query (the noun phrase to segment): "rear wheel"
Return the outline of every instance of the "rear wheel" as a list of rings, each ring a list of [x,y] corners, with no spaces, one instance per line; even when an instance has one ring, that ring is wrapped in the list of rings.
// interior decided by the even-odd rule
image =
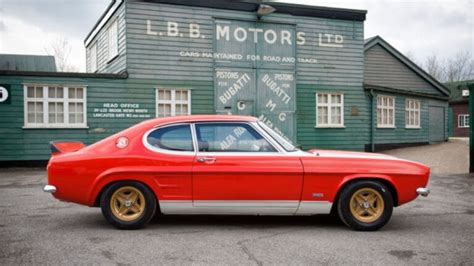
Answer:
[[[101,202],[101,209],[104,216],[107,221],[114,226],[120,229],[138,229],[146,225],[153,217],[156,211],[156,199],[152,191],[147,187],[141,183],[130,181],[122,181],[113,184],[107,187],[102,195]]]
[[[342,190],[337,203],[337,209],[339,217],[346,225],[355,230],[362,231],[374,231],[379,229],[385,225],[389,220],[392,214],[393,208],[393,199],[389,189],[383,184],[377,181],[358,181],[348,185]]]

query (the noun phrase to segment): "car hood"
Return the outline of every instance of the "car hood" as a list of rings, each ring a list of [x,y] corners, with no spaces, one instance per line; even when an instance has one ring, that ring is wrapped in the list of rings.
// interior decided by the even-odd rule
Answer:
[[[371,159],[382,159],[401,160],[397,158],[389,155],[375,153],[346,151],[334,150],[333,150],[311,149],[313,150],[308,150],[308,152],[320,157],[325,157],[346,158],[350,158]]]

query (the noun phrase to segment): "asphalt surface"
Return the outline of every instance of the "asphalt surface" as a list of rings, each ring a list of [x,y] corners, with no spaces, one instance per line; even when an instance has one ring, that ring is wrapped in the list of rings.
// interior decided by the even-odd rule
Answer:
[[[380,231],[367,233],[351,231],[335,218],[330,216],[301,217],[195,216],[158,217],[147,228],[136,231],[125,231],[113,229],[103,218],[99,209],[58,201],[40,190],[47,180],[44,169],[0,169],[0,240],[0,260],[2,265],[25,264],[201,264],[251,265],[276,264],[364,264],[372,265],[427,264],[474,264],[473,250],[474,246],[474,176],[434,176],[430,182],[432,193],[428,198],[419,198],[413,202],[395,209],[391,221]]]
[[[468,173],[469,169],[469,138],[450,138],[448,142],[444,142],[436,144],[390,150],[383,152],[383,153],[406,159],[421,162],[431,167],[431,173],[439,175],[447,175]]]

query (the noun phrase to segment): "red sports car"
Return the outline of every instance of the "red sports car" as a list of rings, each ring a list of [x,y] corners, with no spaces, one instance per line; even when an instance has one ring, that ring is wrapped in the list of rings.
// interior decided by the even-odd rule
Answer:
[[[79,142],[55,142],[51,143],[52,155],[48,165],[48,183],[43,190],[52,194],[57,199],[100,208],[106,220],[116,227],[123,229],[135,229],[145,226],[156,213],[178,215],[206,214],[217,215],[308,215],[337,213],[342,221],[353,229],[366,231],[379,229],[389,221],[393,208],[414,200],[418,195],[427,196],[430,191],[426,188],[430,171],[429,166],[380,154],[323,150],[302,151],[295,147],[255,117],[212,115],[197,115],[152,119],[138,124],[87,147]]]

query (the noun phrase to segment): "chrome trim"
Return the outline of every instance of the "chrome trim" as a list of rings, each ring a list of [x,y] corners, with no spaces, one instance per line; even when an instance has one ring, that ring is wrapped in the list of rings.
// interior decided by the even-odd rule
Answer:
[[[329,214],[331,210],[333,203],[328,201],[301,201],[295,215],[299,215],[303,216],[306,215],[325,214]]]
[[[163,214],[188,215],[294,215],[298,207],[298,201],[268,201],[264,200],[258,201],[236,200],[204,200],[200,201],[184,200],[165,200],[160,202],[160,208]]]
[[[308,201],[288,200],[200,200],[196,201],[188,200],[162,200],[160,203],[160,208],[163,214],[169,214],[190,215],[194,214],[223,215],[300,215],[329,214],[332,206],[332,203],[328,201]]]
[[[43,188],[43,192],[50,193],[55,193],[57,190],[55,186],[51,185],[45,185]]]
[[[167,124],[162,126],[158,126],[154,127],[146,132],[145,133],[142,138],[142,142],[143,144],[148,150],[159,153],[177,155],[196,155],[196,144],[194,140],[193,129],[190,123],[185,122],[183,123],[177,123]],[[191,135],[192,133],[193,143],[193,147],[194,151],[177,151],[162,149],[158,147],[156,147],[148,143],[147,139],[149,134],[151,134],[153,131],[158,130],[169,127],[175,126],[179,126],[182,125],[186,125],[190,127]]]
[[[423,196],[423,197],[427,197],[429,195],[430,191],[428,188],[420,187],[421,188],[417,188],[416,191],[417,194]]]

